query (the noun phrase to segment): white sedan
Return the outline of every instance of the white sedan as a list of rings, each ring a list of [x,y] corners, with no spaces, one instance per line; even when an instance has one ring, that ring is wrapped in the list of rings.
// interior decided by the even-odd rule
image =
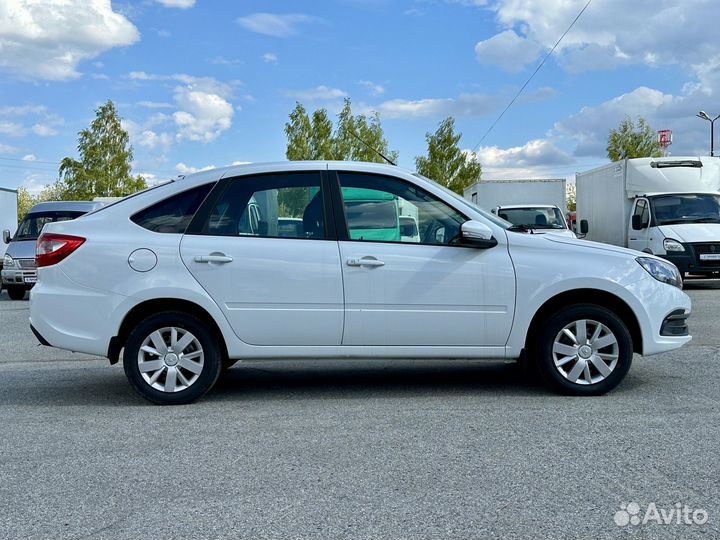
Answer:
[[[197,173],[144,191],[73,221],[47,224],[37,244],[38,283],[31,292],[31,327],[42,344],[107,357],[115,364],[122,355],[125,372],[133,388],[152,402],[174,404],[192,402],[212,388],[222,370],[239,360],[303,358],[526,359],[553,390],[567,394],[598,395],[618,385],[630,368],[633,352],[650,355],[676,349],[691,340],[686,322],[692,308],[676,267],[659,258],[616,247],[552,235],[534,235],[490,215],[432,181],[396,167],[364,163],[330,162],[288,162],[236,166]],[[409,236],[409,216],[417,225]]]

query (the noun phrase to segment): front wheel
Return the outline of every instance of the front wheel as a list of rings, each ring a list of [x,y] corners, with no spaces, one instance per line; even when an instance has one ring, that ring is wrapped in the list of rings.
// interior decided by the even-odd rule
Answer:
[[[26,288],[22,286],[6,285],[6,289],[11,300],[23,300],[26,292]]]
[[[140,322],[130,334],[125,345],[123,360],[124,370],[130,383],[139,394],[152,402],[160,404],[184,404],[189,403],[201,397],[214,385],[219,375],[222,363],[220,349],[215,337],[200,320],[188,314],[180,312],[163,312],[149,317]]]
[[[536,344],[535,360],[543,378],[550,388],[557,392],[572,395],[601,395],[615,388],[626,375],[631,365],[633,352],[632,339],[624,322],[612,312],[599,306],[590,304],[583,304],[563,308],[550,318],[541,331]]]

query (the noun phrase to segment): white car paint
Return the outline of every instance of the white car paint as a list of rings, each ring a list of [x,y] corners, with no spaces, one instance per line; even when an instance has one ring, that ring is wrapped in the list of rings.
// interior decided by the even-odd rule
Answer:
[[[663,319],[674,310],[690,311],[690,300],[680,289],[656,280],[636,262],[636,251],[554,235],[537,235],[509,232],[491,217],[440,186],[401,169],[377,164],[333,162],[292,162],[271,164],[251,164],[197,173],[124,200],[80,220],[48,224],[45,232],[83,236],[87,241],[61,263],[38,269],[39,281],[31,293],[30,324],[54,347],[104,356],[130,310],[149,300],[182,299],[201,307],[216,322],[230,358],[250,359],[269,358],[519,358],[533,317],[542,305],[557,295],[583,289],[605,291],[624,301],[636,316],[642,335],[642,354],[653,354],[678,348],[690,340],[690,336],[659,336]],[[132,222],[128,217],[178,192],[219,179],[260,173],[296,171],[351,171],[381,174],[413,183],[470,218],[487,226],[498,244],[490,249],[414,244],[272,238],[214,237],[150,232]],[[143,272],[134,271],[127,259],[139,248],[152,251],[158,258],[154,269]],[[196,263],[196,258],[220,252],[233,259],[230,264]],[[348,266],[348,260],[374,256],[384,266]]]

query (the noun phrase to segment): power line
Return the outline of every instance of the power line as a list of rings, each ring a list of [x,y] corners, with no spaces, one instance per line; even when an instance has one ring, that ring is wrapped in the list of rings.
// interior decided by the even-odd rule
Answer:
[[[589,6],[592,0],[588,0],[585,5],[548,53],[546,55],[527,80],[500,114],[487,130],[477,144],[473,148],[473,152],[476,152],[478,148],[502,118],[504,115],[515,102],[527,86],[552,54],[563,39],[568,33]]]

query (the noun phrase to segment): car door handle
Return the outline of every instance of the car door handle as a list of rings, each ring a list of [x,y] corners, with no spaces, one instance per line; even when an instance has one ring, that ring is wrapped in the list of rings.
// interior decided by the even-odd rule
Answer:
[[[194,261],[198,263],[218,263],[220,264],[229,263],[233,261],[232,257],[221,254],[211,254],[209,255],[199,255],[194,257]]]
[[[360,267],[364,266],[369,267],[379,267],[385,265],[384,261],[379,260],[374,257],[370,256],[366,256],[361,258],[350,258],[346,261],[348,266],[356,266]]]

